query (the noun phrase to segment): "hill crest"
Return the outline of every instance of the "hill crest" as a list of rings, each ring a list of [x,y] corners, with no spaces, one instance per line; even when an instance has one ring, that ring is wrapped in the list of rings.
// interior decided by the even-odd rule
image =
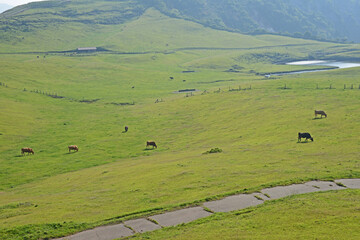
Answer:
[[[247,0],[165,0],[108,0],[104,1],[92,0],[55,0],[51,1],[36,2],[16,7],[0,15],[0,32],[12,30],[21,31],[30,31],[34,28],[41,28],[45,22],[55,23],[72,22],[88,24],[116,25],[131,21],[139,17],[149,8],[155,8],[167,16],[190,20],[212,28],[249,34],[261,34],[270,33],[308,39],[327,40],[342,42],[352,41],[360,42],[360,34],[357,30],[360,26],[360,18],[357,14],[360,10],[360,1],[341,2],[333,0],[291,0],[287,1],[283,0],[268,1],[260,0],[253,1]]]

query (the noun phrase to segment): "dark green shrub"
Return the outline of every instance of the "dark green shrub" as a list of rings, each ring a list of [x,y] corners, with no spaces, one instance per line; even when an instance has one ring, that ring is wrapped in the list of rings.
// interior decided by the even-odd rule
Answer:
[[[222,149],[218,148],[212,148],[211,150],[207,151],[204,153],[203,154],[217,153],[221,153],[222,151]]]

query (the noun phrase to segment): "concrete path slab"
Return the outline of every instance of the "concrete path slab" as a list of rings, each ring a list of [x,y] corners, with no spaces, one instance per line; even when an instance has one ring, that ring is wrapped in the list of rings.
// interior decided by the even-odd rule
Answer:
[[[131,220],[124,222],[124,225],[129,227],[138,233],[142,233],[159,229],[162,227],[144,218],[141,219]]]
[[[150,219],[154,220],[160,225],[165,227],[170,226],[175,226],[182,223],[187,223],[195,220],[198,219],[210,216],[212,213],[206,211],[201,207],[195,207],[191,208],[188,208],[162,214],[149,217]]]
[[[319,189],[305,184],[295,184],[293,185],[285,186],[281,186],[265,189],[261,190],[262,193],[269,196],[272,199],[276,199],[281,198],[292,195],[307,193],[319,191]]]
[[[360,189],[360,179],[339,179],[341,180],[336,180],[334,181],[342,184],[349,188],[354,189]]]
[[[220,200],[208,202],[204,203],[204,206],[215,212],[229,212],[231,211],[243,209],[251,206],[255,206],[259,204],[262,204],[264,202],[251,195],[243,194],[239,194],[241,195],[230,196]]]
[[[59,239],[60,240],[112,240],[117,238],[126,237],[133,235],[134,233],[131,229],[127,228],[122,224],[117,224],[119,225],[106,226],[100,227],[82,232],[81,232],[77,234]]]
[[[342,190],[346,188],[340,186],[333,182],[327,181],[313,181],[305,183],[305,185],[314,187],[318,189],[320,191],[337,190]]]

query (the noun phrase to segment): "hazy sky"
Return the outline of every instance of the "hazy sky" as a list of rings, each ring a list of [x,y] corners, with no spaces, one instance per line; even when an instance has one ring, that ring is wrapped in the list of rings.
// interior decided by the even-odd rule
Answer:
[[[28,3],[30,2],[39,1],[43,1],[41,0],[0,0],[0,3],[9,4],[7,5],[15,6]]]

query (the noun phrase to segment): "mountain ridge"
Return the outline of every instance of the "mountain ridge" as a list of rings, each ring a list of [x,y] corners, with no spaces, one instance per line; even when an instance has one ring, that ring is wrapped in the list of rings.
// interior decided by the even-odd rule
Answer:
[[[192,21],[214,29],[253,35],[266,34],[280,35],[314,40],[342,42],[360,42],[360,32],[355,30],[360,28],[360,18],[356,13],[360,8],[360,1],[350,0],[344,3],[340,7],[338,1],[332,0],[302,0],[276,0],[269,2],[261,0],[252,1],[248,0],[168,0],[108,0],[104,1],[92,0],[56,0],[51,1],[34,2],[19,6],[0,14],[0,41],[4,40],[9,43],[12,39],[22,40],[23,34],[44,29],[50,26],[55,29],[65,23],[78,24],[83,24],[91,28],[114,25],[124,24],[136,19],[143,15],[147,9],[153,8],[170,17]]]
[[[212,27],[251,34],[257,34],[270,33],[290,36],[308,39],[314,39],[326,41],[336,41],[340,42],[353,41],[360,42],[360,35],[357,30],[360,28],[360,18],[357,13],[360,11],[360,2],[355,0],[344,1],[328,0],[288,0],[290,1],[280,0],[267,1],[259,0],[241,0],[237,1],[231,0],[157,0],[164,3],[159,5],[162,12],[172,16],[191,19]]]

